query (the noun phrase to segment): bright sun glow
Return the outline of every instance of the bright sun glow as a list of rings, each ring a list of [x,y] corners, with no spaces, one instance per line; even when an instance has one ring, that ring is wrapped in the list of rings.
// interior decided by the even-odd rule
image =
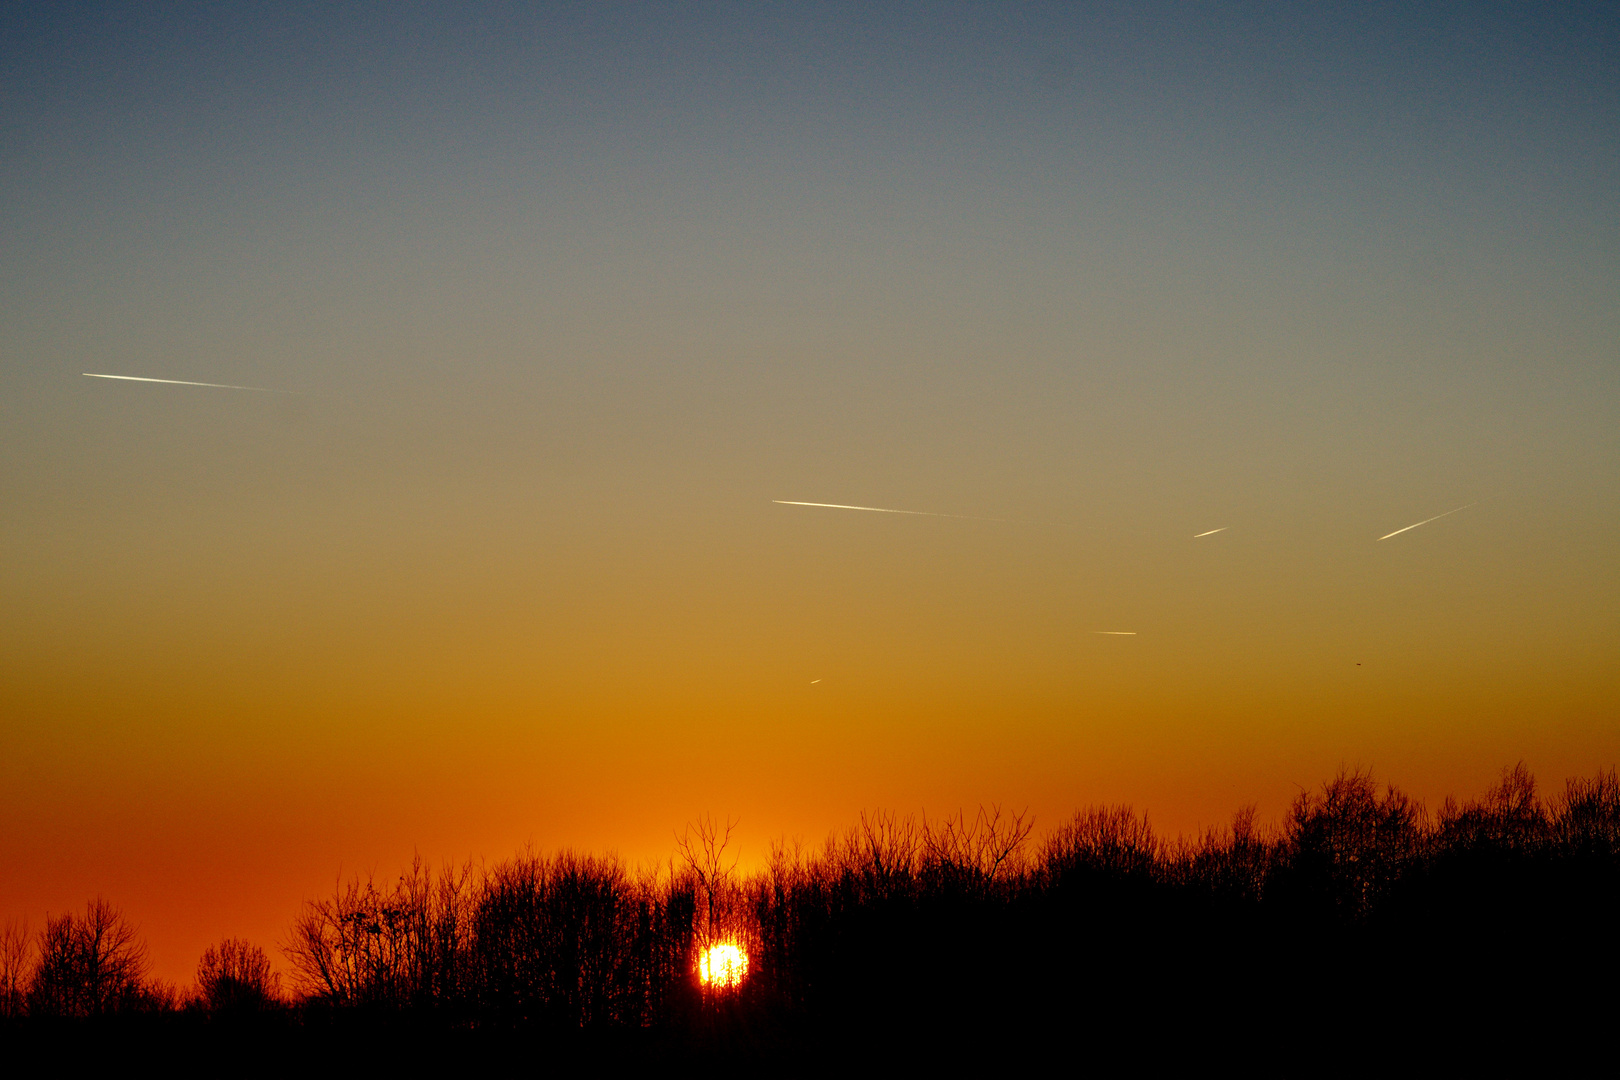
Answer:
[[[699,953],[699,978],[704,985],[719,988],[731,988],[739,985],[746,976],[748,968],[748,955],[737,943],[726,941],[706,947]]]

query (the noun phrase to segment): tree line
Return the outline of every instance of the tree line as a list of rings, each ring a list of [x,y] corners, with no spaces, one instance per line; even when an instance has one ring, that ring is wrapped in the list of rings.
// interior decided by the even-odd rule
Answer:
[[[394,879],[353,878],[304,906],[281,944],[285,984],[260,945],[226,939],[204,953],[194,985],[183,991],[151,980],[139,935],[105,900],[51,919],[33,935],[13,923],[0,937],[0,1013],[14,1031],[32,1022],[185,1015],[206,1022],[273,1015],[284,1028],[327,1029],[394,1018],[435,1031],[649,1033],[679,1043],[737,1040],[768,1048],[878,1041],[890,1047],[986,1049],[1019,1031],[1113,1041],[1162,1028],[1156,1046],[1188,1049],[1237,1038],[1264,1019],[1268,1054],[1353,1031],[1373,1040],[1433,1031],[1439,1015],[1456,1031],[1488,1034],[1502,1018],[1570,1021],[1615,1005],[1614,962],[1620,955],[1620,781],[1613,770],[1574,780],[1546,799],[1522,764],[1477,801],[1446,801],[1434,811],[1363,772],[1346,772],[1297,798],[1280,826],[1262,828],[1248,807],[1223,828],[1169,840],[1128,807],[1092,807],[1038,838],[1028,817],[991,808],[939,820],[873,812],[819,846],[779,842],[757,872],[738,873],[731,824],[704,819],[685,831],[666,864],[634,870],[613,856],[525,852],[494,865],[430,867],[419,859]],[[748,978],[737,988],[705,988],[697,977],[699,951],[725,941],[748,954]]]

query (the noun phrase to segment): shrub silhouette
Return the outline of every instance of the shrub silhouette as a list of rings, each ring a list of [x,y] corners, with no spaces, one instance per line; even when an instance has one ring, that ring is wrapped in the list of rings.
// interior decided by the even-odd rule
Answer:
[[[233,937],[209,947],[200,960],[197,973],[197,993],[201,1005],[211,1012],[229,1014],[259,1011],[278,1003],[280,998],[280,977],[272,972],[269,960],[261,947]]]
[[[1078,812],[1071,821],[1057,830],[1048,840],[1042,862],[1047,880],[1057,886],[1086,880],[1147,881],[1152,879],[1162,857],[1162,848],[1145,817],[1138,819],[1129,807],[1116,806]]]

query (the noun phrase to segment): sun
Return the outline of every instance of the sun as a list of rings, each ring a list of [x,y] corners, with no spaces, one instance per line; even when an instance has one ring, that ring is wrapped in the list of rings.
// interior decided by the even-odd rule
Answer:
[[[706,986],[723,989],[737,987],[747,975],[749,961],[747,953],[734,941],[721,941],[701,949],[699,957],[699,980]]]

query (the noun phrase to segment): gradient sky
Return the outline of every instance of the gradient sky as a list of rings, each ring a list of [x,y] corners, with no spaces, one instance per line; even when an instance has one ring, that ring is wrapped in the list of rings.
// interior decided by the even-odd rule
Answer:
[[[745,861],[783,833],[815,840],[871,807],[938,813],[992,801],[1033,810],[1039,830],[1089,802],[1130,801],[1170,833],[1217,824],[1246,802],[1270,818],[1342,764],[1368,766],[1427,800],[1476,793],[1521,758],[1550,786],[1620,761],[1620,10],[1607,5],[858,5],[29,5],[0,8],[0,916],[40,920],[103,893],[142,926],[161,974],[187,980],[204,945],[230,934],[277,944],[300,904],[344,874],[565,844],[663,858],[680,826],[704,812],[741,817]],[[87,372],[258,386],[274,394],[84,378]],[[854,504],[964,516],[905,516],[779,505],[772,499]],[[1468,509],[1380,542],[1382,534],[1467,504]]]

